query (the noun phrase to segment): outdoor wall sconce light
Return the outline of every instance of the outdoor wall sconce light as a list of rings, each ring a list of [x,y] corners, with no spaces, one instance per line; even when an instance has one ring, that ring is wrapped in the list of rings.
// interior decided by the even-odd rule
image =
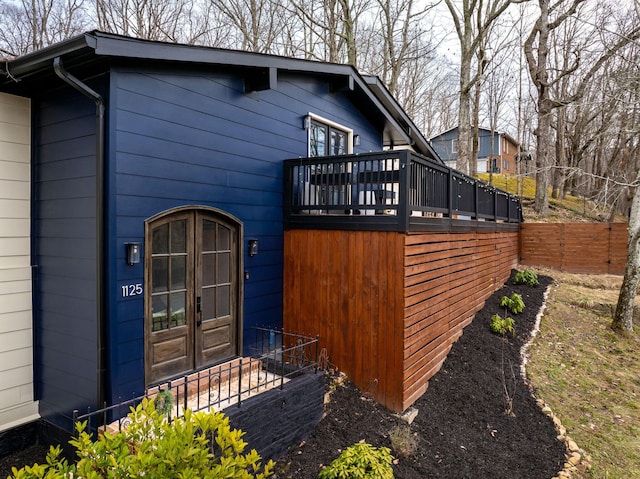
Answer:
[[[305,115],[303,118],[303,129],[308,130],[311,128],[311,120],[312,120],[310,115]]]
[[[140,243],[136,242],[128,242],[124,244],[126,245],[127,262],[128,265],[132,265],[136,264],[140,262]]]
[[[252,240],[248,240],[248,255],[251,257],[256,256],[258,253],[258,240],[256,239],[250,239]]]
[[[354,135],[353,136],[353,146],[360,146],[360,135],[356,134]]]

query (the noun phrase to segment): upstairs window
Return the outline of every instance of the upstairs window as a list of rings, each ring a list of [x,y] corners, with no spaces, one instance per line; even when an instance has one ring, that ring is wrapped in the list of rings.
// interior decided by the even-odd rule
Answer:
[[[458,139],[452,139],[451,146],[451,153],[457,154],[458,150]]]
[[[310,115],[309,134],[308,139],[309,153],[308,157],[325,156],[332,156],[352,153],[351,141],[352,137],[352,131],[346,128],[324,119]]]

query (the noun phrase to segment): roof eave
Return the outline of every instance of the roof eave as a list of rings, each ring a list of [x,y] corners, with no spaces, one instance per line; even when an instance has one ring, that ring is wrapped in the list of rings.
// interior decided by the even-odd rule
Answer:
[[[431,156],[436,160],[442,161],[426,138],[422,134],[417,127],[380,80],[377,76],[370,75],[363,77],[368,85],[377,97],[384,103],[385,107],[393,112],[406,127],[402,130],[410,139],[410,145],[419,150],[418,151]]]
[[[91,49],[95,48],[95,40],[89,33],[85,33],[49,47],[19,57],[7,63],[6,68],[5,75],[15,81],[20,79],[27,75],[33,75],[40,71],[47,69],[51,69],[52,62],[54,58],[73,53],[77,53],[84,49]]]
[[[354,67],[348,65],[291,58],[249,52],[144,40],[98,31],[90,31],[60,43],[23,56],[7,63],[4,83],[13,82],[51,69],[54,57],[68,57],[64,60],[84,60],[85,55],[93,59],[113,57],[187,63],[257,68],[274,68],[285,71],[334,76],[350,77],[349,83],[354,89],[358,88],[383,116],[385,121],[385,135],[396,144],[411,145],[415,140],[414,135],[404,129],[397,116],[398,111],[402,111],[395,102],[389,102],[370,85],[365,77],[361,76]],[[431,146],[419,145],[426,149]]]
[[[387,126],[391,131],[386,132],[398,143],[411,145],[413,140],[389,110],[389,106],[380,100],[380,96],[373,91],[366,78],[360,75],[354,67],[349,65],[298,59],[243,51],[220,49],[187,45],[155,42],[118,36],[101,32],[93,32],[97,40],[96,55],[151,59],[167,61],[188,62],[194,63],[257,68],[275,68],[286,71],[352,77],[354,82],[359,88],[385,117]]]

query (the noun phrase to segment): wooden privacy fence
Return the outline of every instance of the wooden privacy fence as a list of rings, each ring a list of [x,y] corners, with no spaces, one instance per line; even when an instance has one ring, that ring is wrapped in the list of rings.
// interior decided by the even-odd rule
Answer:
[[[623,274],[627,253],[627,223],[522,223],[520,231],[520,244],[519,261],[521,265],[550,267],[562,271],[574,273],[597,274]]]

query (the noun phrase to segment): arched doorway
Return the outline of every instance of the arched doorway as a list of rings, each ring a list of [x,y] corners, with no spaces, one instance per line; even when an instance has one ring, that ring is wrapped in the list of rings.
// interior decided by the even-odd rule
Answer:
[[[157,215],[145,221],[145,381],[148,385],[236,357],[239,353],[241,341],[241,313],[242,225],[239,220],[218,210],[204,207],[177,208]]]

